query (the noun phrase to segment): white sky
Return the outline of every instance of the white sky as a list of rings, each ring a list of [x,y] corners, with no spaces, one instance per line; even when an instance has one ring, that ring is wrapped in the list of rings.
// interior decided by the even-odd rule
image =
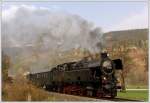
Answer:
[[[135,1],[137,2],[9,2],[4,3],[3,10],[9,9],[9,6],[18,5],[32,5],[34,6],[47,8],[53,10],[63,11],[68,12],[74,14],[76,14],[93,23],[97,26],[101,27],[104,32],[106,32],[118,30],[135,29],[148,28],[148,3],[146,2],[139,2]],[[147,1],[145,0],[139,0],[142,1]],[[128,1],[130,0],[126,0]],[[133,1],[135,0],[131,0]]]

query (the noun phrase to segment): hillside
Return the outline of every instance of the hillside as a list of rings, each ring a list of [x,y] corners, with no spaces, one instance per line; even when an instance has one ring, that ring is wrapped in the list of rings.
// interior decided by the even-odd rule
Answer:
[[[113,41],[113,42],[117,41],[130,40],[148,40],[148,29],[133,29],[135,30],[130,30],[116,31],[109,32],[104,34],[103,36],[104,40],[108,41],[109,40]]]

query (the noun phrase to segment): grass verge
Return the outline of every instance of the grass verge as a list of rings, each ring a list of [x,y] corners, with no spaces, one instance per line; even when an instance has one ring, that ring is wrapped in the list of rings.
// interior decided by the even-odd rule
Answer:
[[[141,91],[135,90],[137,91],[130,91],[122,92],[118,92],[117,97],[119,98],[128,99],[139,100],[148,101],[148,90],[139,90]]]
[[[45,101],[50,100],[52,99],[48,92],[47,92],[42,89],[37,87],[31,83],[27,80],[21,77],[16,79],[15,80],[14,78],[13,83],[3,83],[2,94],[2,101]]]

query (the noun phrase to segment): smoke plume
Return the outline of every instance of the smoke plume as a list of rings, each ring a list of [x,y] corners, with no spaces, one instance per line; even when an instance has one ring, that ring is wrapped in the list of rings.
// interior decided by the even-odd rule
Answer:
[[[88,50],[92,52],[97,52],[100,50],[101,36],[102,36],[101,29],[96,27],[90,22],[89,22],[77,15],[71,14],[66,12],[54,11],[47,8],[36,7],[32,6],[23,5],[19,6],[13,6],[7,9],[2,11],[2,46],[5,47],[10,47],[15,46],[22,47],[27,46],[29,45],[34,47],[38,47],[39,51],[40,49],[57,50],[68,50],[74,48],[83,48]]]
[[[59,11],[48,9],[50,8],[44,8],[32,6],[23,5],[15,6],[15,5],[3,10],[2,11],[2,47],[4,52],[8,54],[11,58],[13,64],[10,71],[11,73],[9,74],[15,74],[20,71],[24,71],[25,72],[30,70],[38,72],[43,69],[44,69],[44,67],[56,65],[73,60],[77,60],[77,58],[81,58],[84,56],[75,55],[73,53],[74,50],[86,50],[91,52],[92,53],[100,52],[101,48],[101,41],[102,43],[101,37],[102,35],[101,30],[99,27],[95,27],[94,24],[88,21],[77,15],[66,12]]]

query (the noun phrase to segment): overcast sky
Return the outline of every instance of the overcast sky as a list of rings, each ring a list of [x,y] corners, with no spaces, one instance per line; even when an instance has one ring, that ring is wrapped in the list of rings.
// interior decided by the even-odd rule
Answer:
[[[112,31],[117,30],[135,29],[144,28],[148,28],[148,6],[147,2],[15,2],[17,3],[10,2],[6,2],[8,3],[3,3],[3,10],[9,9],[10,6],[21,5],[30,5],[38,7],[42,7],[50,9],[54,11],[59,11],[68,12],[72,14],[76,14],[91,22],[92,22],[97,26],[101,27],[104,32]]]

